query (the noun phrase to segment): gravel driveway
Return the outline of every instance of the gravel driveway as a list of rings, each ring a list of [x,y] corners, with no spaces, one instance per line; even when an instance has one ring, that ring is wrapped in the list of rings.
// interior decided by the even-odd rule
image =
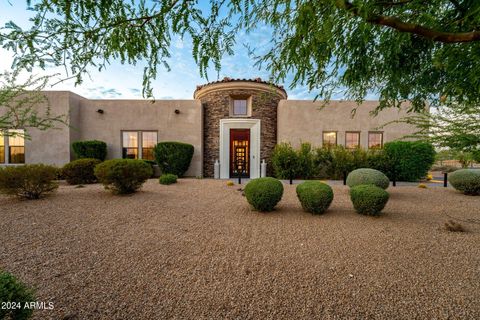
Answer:
[[[38,300],[54,303],[54,310],[34,311],[35,319],[368,319],[480,319],[480,197],[465,196],[451,189],[404,187],[390,188],[391,197],[383,216],[377,218],[358,215],[353,211],[346,186],[334,185],[335,199],[325,215],[315,216],[303,212],[296,198],[294,186],[285,185],[285,194],[276,211],[266,214],[251,211],[237,186],[227,187],[225,181],[182,179],[176,185],[164,186],[151,179],[138,194],[127,196],[114,196],[104,191],[100,185],[91,185],[84,188],[62,186],[56,194],[42,200],[24,201],[0,197],[0,267],[13,273],[30,285],[36,287]],[[469,232],[453,233],[442,229],[448,215],[455,217]]]

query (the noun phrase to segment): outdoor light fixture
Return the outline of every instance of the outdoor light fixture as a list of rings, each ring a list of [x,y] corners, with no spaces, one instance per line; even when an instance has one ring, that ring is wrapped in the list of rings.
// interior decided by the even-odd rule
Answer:
[[[100,114],[103,114],[104,112],[104,110],[103,109],[99,109],[96,111]]]
[[[180,114],[180,110],[179,109],[175,109],[174,113],[175,111],[175,114]]]

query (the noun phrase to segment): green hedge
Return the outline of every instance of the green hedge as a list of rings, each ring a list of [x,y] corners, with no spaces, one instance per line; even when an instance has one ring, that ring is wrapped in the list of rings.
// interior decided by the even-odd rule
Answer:
[[[313,214],[321,214],[325,212],[331,204],[333,200],[334,196],[332,188],[328,185],[319,181],[307,181],[297,185],[296,190],[297,196],[301,204],[304,211],[309,212]]]
[[[429,170],[435,161],[435,155],[436,153],[432,144],[419,141],[392,141],[384,144],[384,152],[388,162],[386,172],[388,176],[392,179],[395,173],[397,181],[416,181],[426,176]]]
[[[467,195],[480,195],[480,169],[460,169],[453,172],[448,175],[448,180],[455,189],[460,191]]]
[[[389,180],[387,176],[381,172],[377,170],[368,168],[361,168],[352,171],[347,175],[346,183],[349,187],[353,187],[359,185],[364,185],[369,184],[374,185],[383,189],[387,189],[389,186]]]
[[[188,169],[190,165],[193,156],[194,150],[193,145],[185,143],[179,142],[161,142],[156,145],[154,149],[155,157],[157,163],[163,175],[169,173],[182,177]]]
[[[371,215],[375,216],[380,214],[383,209],[388,201],[389,197],[388,192],[381,188],[374,185],[360,185],[350,188],[350,197],[354,207],[358,214]]]
[[[79,159],[86,158],[93,158],[102,161],[106,160],[107,150],[107,145],[105,142],[96,140],[91,140],[87,141],[77,141],[72,144],[72,147],[76,157]]]
[[[21,198],[30,199],[38,199],[46,194],[54,191],[58,188],[58,184],[53,180],[56,180],[58,175],[58,169],[52,166],[40,164],[31,164],[33,165],[11,166],[0,168],[0,193],[17,196]]]
[[[92,159],[85,158],[73,161],[65,165],[62,169],[62,176],[69,184],[74,185],[83,184],[87,184],[96,183],[97,179],[94,173],[94,169],[101,161],[97,159]]]
[[[164,174],[159,177],[159,183],[163,185],[168,185],[176,183],[178,178],[176,175],[172,174]]]
[[[277,204],[281,200],[283,193],[283,184],[278,180],[274,178],[268,177],[252,179],[245,187],[244,191],[247,200],[256,210],[265,212],[272,211]]]
[[[127,159],[114,159],[112,160],[108,160],[96,166],[94,172],[99,182],[105,186],[105,189],[111,190],[114,194],[127,194],[136,192],[152,174],[152,167],[143,160]]]
[[[34,291],[18,280],[11,274],[0,270],[0,303],[7,302],[13,302],[18,303],[22,306],[19,308],[10,308],[10,309],[0,306],[0,319],[9,319],[22,320],[29,319],[33,313],[33,309],[28,308],[24,308],[25,304],[36,301]]]

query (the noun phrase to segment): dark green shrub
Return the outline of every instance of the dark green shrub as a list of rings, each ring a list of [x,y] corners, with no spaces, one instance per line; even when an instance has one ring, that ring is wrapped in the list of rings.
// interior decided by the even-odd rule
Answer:
[[[428,143],[419,141],[395,141],[391,142],[385,143],[384,150],[386,156],[390,162],[390,168],[386,173],[392,180],[394,172],[395,173],[397,181],[415,181],[425,177],[435,160],[435,151],[433,145]]]
[[[384,190],[374,185],[359,185],[351,188],[350,191],[350,197],[354,207],[357,212],[361,214],[370,215],[379,215],[387,203],[389,198],[389,194]]]
[[[65,165],[62,169],[62,175],[69,184],[74,185],[83,184],[87,184],[96,183],[97,179],[94,173],[94,169],[101,161],[97,159],[92,159],[85,158],[73,161]]]
[[[92,158],[97,159],[101,161],[105,160],[107,153],[107,146],[105,142],[96,140],[91,140],[87,141],[77,141],[72,144],[73,151],[78,159],[87,158]]]
[[[114,159],[112,160],[108,160],[96,166],[94,172],[99,182],[103,184],[105,188],[117,194],[124,194],[133,193],[140,188],[143,184],[152,174],[152,169],[149,164],[141,160],[127,159]]]
[[[321,214],[325,212],[328,208],[332,202],[334,196],[332,188],[328,185],[319,181],[307,181],[298,185],[296,189],[297,196],[304,210],[313,214]]]
[[[330,148],[324,147],[320,148],[315,149],[314,156],[314,164],[316,176],[322,178],[332,178],[331,173],[333,172],[332,167],[333,160]]]
[[[383,189],[387,189],[389,185],[389,180],[387,176],[378,170],[366,168],[361,168],[353,171],[349,173],[347,177],[346,182],[349,187],[352,187],[360,185],[374,185]]]
[[[303,179],[309,179],[314,176],[315,172],[314,171],[314,154],[310,143],[305,142],[301,144],[299,150],[297,150],[297,161],[296,176]]]
[[[272,211],[276,205],[281,199],[283,194],[283,187],[282,183],[278,180],[274,178],[268,177],[252,179],[245,187],[244,192],[247,200],[256,210],[265,212]]]
[[[280,143],[275,146],[272,156],[272,164],[274,172],[276,177],[280,179],[288,179],[297,177],[299,166],[299,160],[297,152],[293,148],[290,143]]]
[[[354,157],[351,150],[346,149],[345,147],[340,145],[341,146],[334,146],[329,149],[332,155],[332,162],[330,174],[334,179],[342,179],[344,174],[349,172],[354,169]]]
[[[168,185],[176,183],[178,178],[176,175],[172,174],[162,174],[159,179],[159,183],[163,185]]]
[[[58,188],[58,184],[54,181],[57,177],[58,169],[52,166],[40,164],[32,164],[34,165],[11,166],[3,168],[0,168],[0,192],[9,195],[14,195],[22,198],[31,199],[38,199],[47,193],[53,192],[54,190]]]
[[[0,309],[0,319],[9,319],[22,320],[30,318],[33,313],[33,309],[25,308],[25,304],[36,301],[33,290],[29,288],[9,273],[0,270],[0,304],[8,302],[12,303],[19,304],[20,308],[6,308],[2,306]]]
[[[480,195],[480,169],[460,169],[453,172],[448,175],[448,180],[455,189],[460,191],[467,195]]]
[[[155,161],[142,159],[143,161],[149,165],[150,165],[150,166],[152,169],[152,176],[151,176],[152,178],[155,177],[155,170],[154,166],[158,164]]]
[[[194,147],[189,144],[178,142],[161,142],[156,145],[154,149],[155,157],[156,161],[159,166],[162,173],[163,174],[169,173],[177,175],[178,177],[182,177],[188,169],[190,165],[193,155],[194,151]]]

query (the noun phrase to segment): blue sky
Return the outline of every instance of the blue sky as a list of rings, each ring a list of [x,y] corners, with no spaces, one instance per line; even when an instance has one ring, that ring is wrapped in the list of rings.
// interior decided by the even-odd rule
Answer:
[[[99,72],[94,69],[90,69],[90,79],[87,75],[81,85],[75,87],[73,81],[64,82],[54,86],[51,90],[69,90],[88,98],[122,98],[126,99],[141,98],[143,64],[133,65],[123,65],[118,62],[113,62],[106,70]],[[177,38],[172,41],[170,65],[171,71],[160,68],[157,79],[153,81],[154,95],[156,99],[192,99],[196,85],[217,80],[217,72],[212,69],[209,73],[209,80],[200,78],[198,68],[192,57],[192,43]],[[248,55],[248,51],[244,46],[245,42],[254,43],[257,48],[267,45],[271,34],[270,30],[265,27],[259,29],[255,32],[248,34],[240,33],[237,38],[237,44],[234,50],[235,54],[224,58],[222,62],[222,69],[218,77],[220,79],[226,76],[233,78],[257,78],[268,79],[269,73],[254,66],[254,59]],[[33,12],[26,10],[26,1],[20,0],[14,1],[0,0],[0,26],[11,20],[23,27],[29,26],[28,19]],[[313,99],[315,95],[303,87],[288,89],[289,82],[283,84],[286,88],[290,99]],[[9,70],[13,59],[12,53],[0,48],[0,71]],[[65,70],[61,69],[34,70],[34,74],[51,74],[59,72],[65,74]]]

